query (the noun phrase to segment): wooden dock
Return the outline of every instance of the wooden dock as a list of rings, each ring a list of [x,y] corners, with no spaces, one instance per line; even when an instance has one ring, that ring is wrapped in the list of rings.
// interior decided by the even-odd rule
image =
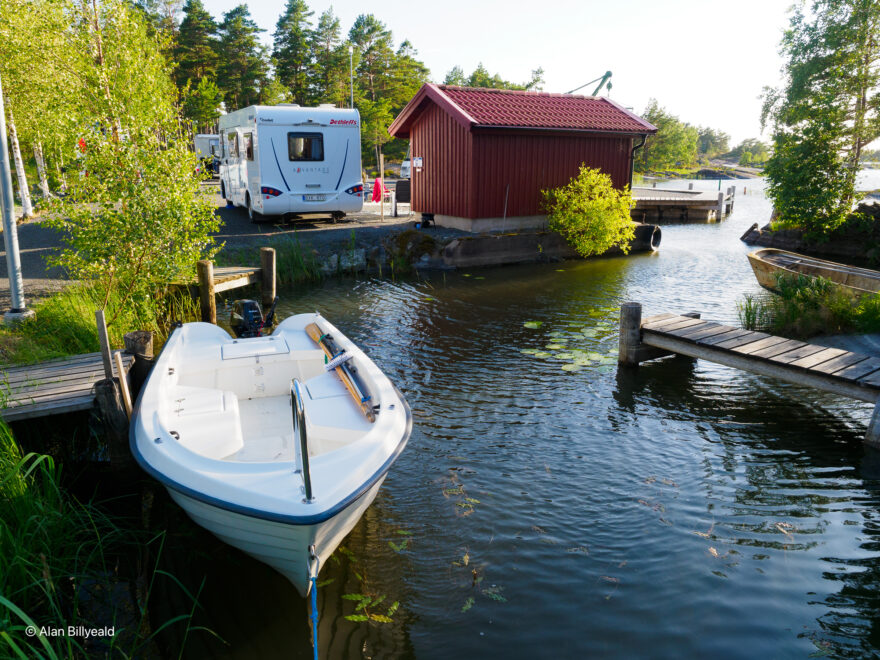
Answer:
[[[626,365],[636,365],[644,361],[672,354],[679,354],[707,360],[735,368],[876,404],[867,433],[866,443],[880,448],[880,358],[747,330],[703,320],[696,314],[682,315],[662,314],[642,319],[640,303],[626,303],[621,307],[619,362]]]
[[[735,200],[736,186],[730,186],[725,191],[711,192],[688,190],[676,190],[638,187],[632,189],[632,196],[636,203],[631,212],[632,218],[638,222],[647,223],[667,222],[672,223],[703,222],[720,221],[732,212]]]
[[[91,409],[95,402],[95,384],[106,377],[102,353],[98,352],[31,365],[0,368],[0,417],[9,422],[44,416]],[[122,362],[126,377],[136,357],[121,351],[115,351],[121,354]],[[113,377],[119,377],[114,363],[113,367]]]

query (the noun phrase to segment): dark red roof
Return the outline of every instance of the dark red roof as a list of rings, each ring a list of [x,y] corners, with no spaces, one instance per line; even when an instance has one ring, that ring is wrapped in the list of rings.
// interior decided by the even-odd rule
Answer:
[[[408,137],[410,124],[420,114],[428,100],[435,102],[465,127],[500,127],[524,129],[548,129],[630,134],[648,134],[658,131],[654,126],[607,98],[536,92],[462,87],[425,84],[407,105],[388,129],[391,134],[400,137]]]

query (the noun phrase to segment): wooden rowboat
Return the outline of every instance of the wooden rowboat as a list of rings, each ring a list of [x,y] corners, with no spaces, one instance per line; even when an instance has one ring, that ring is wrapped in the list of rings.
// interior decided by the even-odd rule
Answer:
[[[843,290],[856,296],[877,294],[880,290],[880,272],[868,269],[851,266],[772,248],[763,248],[747,254],[758,283],[770,291],[777,292],[777,273],[786,273],[794,276],[801,275],[814,278],[822,277],[831,281]]]

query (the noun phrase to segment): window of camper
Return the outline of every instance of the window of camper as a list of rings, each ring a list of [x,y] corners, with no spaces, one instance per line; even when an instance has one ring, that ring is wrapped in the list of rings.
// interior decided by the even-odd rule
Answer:
[[[253,133],[245,133],[243,137],[244,137],[244,148],[247,160],[252,162],[254,159]]]
[[[323,137],[322,133],[306,132],[292,132],[288,134],[288,139],[289,161],[324,161]]]
[[[237,133],[233,132],[228,134],[227,137],[229,156],[235,158],[237,158],[239,154],[238,145],[238,137]]]

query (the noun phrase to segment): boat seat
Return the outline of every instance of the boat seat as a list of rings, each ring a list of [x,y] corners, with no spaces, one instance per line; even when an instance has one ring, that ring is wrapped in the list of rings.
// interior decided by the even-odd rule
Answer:
[[[238,397],[232,392],[217,389],[183,386],[176,386],[169,392],[166,425],[169,431],[175,431],[179,436],[178,441],[181,445],[196,453],[207,457],[220,459],[240,450],[243,445]]]
[[[369,432],[372,426],[345,387],[335,372],[325,372],[310,379],[305,383],[306,397],[304,405],[310,454],[322,454],[338,449],[359,439]]]

